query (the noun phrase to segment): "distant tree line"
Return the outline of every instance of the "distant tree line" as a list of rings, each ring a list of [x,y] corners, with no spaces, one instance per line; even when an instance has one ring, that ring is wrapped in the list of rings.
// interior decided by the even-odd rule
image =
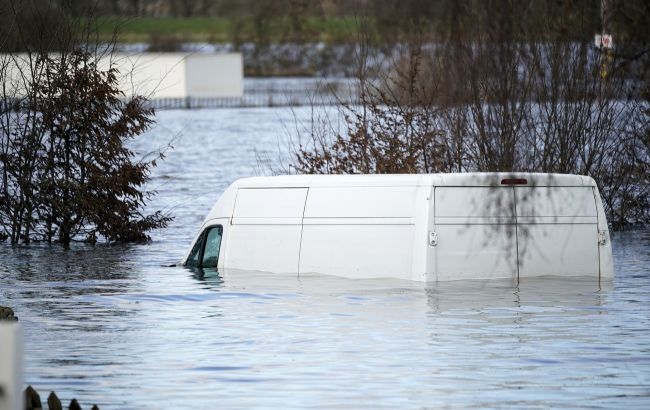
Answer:
[[[22,0],[18,16],[26,18],[33,9],[51,10],[50,23],[55,24],[58,13],[81,17],[91,11],[94,16],[131,18],[146,17],[175,18],[199,17],[203,18],[222,17],[232,22],[230,41],[236,42],[237,31],[244,22],[250,22],[260,32],[256,41],[269,41],[274,39],[264,37],[265,29],[273,20],[284,19],[288,22],[287,29],[294,33],[294,37],[306,42],[317,38],[318,33],[311,33],[306,21],[311,18],[323,19],[348,16],[370,19],[378,41],[397,41],[415,27],[435,42],[459,26],[470,27],[475,24],[504,24],[504,17],[519,13],[522,26],[540,28],[546,26],[548,17],[562,15],[562,21],[557,28],[563,32],[566,38],[574,40],[591,39],[594,33],[600,32],[603,22],[603,4],[607,10],[606,17],[608,29],[624,41],[647,42],[650,37],[650,2],[642,0],[458,0],[215,0]],[[11,23],[12,13],[6,12],[13,0],[0,0],[0,34],[6,35],[17,28]],[[541,37],[538,30],[526,30],[512,35]],[[30,30],[28,26],[21,26],[21,30]],[[518,12],[527,9],[525,15]]]
[[[513,16],[519,18],[517,29],[506,33],[521,41],[544,41],[547,28],[561,34],[561,41],[591,42],[595,33],[606,31],[614,34],[615,45],[626,44],[627,48],[617,47],[617,51],[631,58],[650,49],[650,2],[642,0],[403,0],[81,0],[0,0],[0,52],[25,50],[25,40],[32,42],[56,32],[59,21],[67,16],[82,18],[90,13],[104,22],[101,28],[101,35],[111,37],[114,29],[120,29],[119,41],[148,43],[150,51],[181,51],[186,43],[195,41],[227,44],[244,55],[246,75],[319,75],[332,73],[348,75],[359,39],[358,33],[363,30],[365,44],[380,48],[406,42],[415,30],[426,42],[474,41],[472,28],[498,25],[507,30]]]
[[[445,42],[452,38],[456,41],[475,41],[473,27],[503,26],[503,33],[521,41],[544,41],[548,28],[561,35],[561,41],[592,42],[594,34],[606,31],[614,34],[615,45],[626,44],[627,48],[617,47],[617,51],[630,58],[647,52],[650,47],[650,2],[642,0],[389,0],[91,0],[0,0],[0,51],[20,51],[25,49],[24,39],[30,40],[56,32],[59,21],[67,16],[82,18],[90,13],[103,20],[102,33],[111,37],[114,28],[121,31],[120,41],[146,42],[151,51],[181,51],[186,43],[195,41],[227,44],[244,54],[246,75],[309,75],[329,73],[347,74],[360,39],[358,33],[363,30],[365,44],[379,48],[407,42],[415,30],[426,41],[432,43]],[[508,28],[516,15],[518,30]],[[321,43],[315,52],[314,43]]]
[[[403,33],[402,42],[393,45],[376,47],[367,32],[360,32],[361,43],[355,74],[361,93],[361,104],[339,104],[339,117],[344,119],[343,127],[331,122],[331,117],[316,110],[312,120],[293,142],[292,158],[280,171],[304,173],[412,173],[494,171],[571,173],[592,176],[598,183],[610,221],[617,229],[634,222],[650,223],[650,89],[647,44],[620,39],[616,50],[596,49],[591,38],[572,39],[574,10],[568,3],[546,2],[546,8],[531,8],[527,2],[511,1],[506,11],[492,7],[498,2],[484,1],[465,9],[459,3],[445,38],[433,45],[417,24]],[[379,66],[367,63],[379,54],[385,56]],[[528,23],[539,16],[544,16],[535,26]],[[520,41],[532,37],[538,41]]]

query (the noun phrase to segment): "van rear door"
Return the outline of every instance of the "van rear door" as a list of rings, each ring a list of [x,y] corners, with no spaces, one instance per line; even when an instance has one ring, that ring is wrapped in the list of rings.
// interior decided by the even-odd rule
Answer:
[[[430,241],[429,252],[435,252],[437,267],[435,277],[439,280],[508,278],[517,279],[517,256],[516,221],[514,193],[512,187],[462,187],[435,187],[434,198],[434,226],[430,228],[438,241],[434,244]]]
[[[553,275],[572,276],[599,275],[598,233],[596,203],[593,188],[589,186],[562,186],[540,187],[519,186],[514,187],[516,204],[519,271],[519,278],[544,275]]]

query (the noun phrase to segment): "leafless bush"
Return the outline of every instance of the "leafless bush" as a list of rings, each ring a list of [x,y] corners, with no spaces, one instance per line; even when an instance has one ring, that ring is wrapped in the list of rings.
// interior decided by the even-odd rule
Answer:
[[[462,11],[460,20],[474,23],[455,28],[448,38],[433,43],[410,32],[394,44],[381,73],[370,77],[363,68],[369,56],[360,52],[357,76],[362,92],[359,106],[343,104],[339,108],[345,121],[343,129],[332,135],[331,128],[321,127],[324,132],[303,136],[293,153],[292,168],[304,173],[387,173],[497,171],[518,171],[572,173],[592,176],[599,185],[610,221],[618,228],[631,221],[650,221],[648,122],[648,97],[637,90],[648,89],[646,78],[639,88],[639,77],[624,69],[632,66],[616,54],[602,52],[593,46],[590,38],[577,38],[560,29],[563,17],[539,19],[537,25],[527,26],[539,9],[515,1],[511,8],[496,13],[480,9],[488,6],[481,3]]]

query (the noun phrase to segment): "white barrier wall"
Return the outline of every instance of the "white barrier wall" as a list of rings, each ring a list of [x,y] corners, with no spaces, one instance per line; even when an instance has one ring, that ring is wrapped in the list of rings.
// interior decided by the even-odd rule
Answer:
[[[140,53],[138,54],[116,54],[112,56],[111,60],[120,73],[120,87],[127,96],[134,95],[143,95],[153,99],[164,98],[185,98],[189,97],[202,98],[235,97],[243,97],[243,67],[242,56],[238,53],[216,54],[164,53]],[[109,60],[101,60],[102,67],[107,67]]]
[[[206,98],[243,97],[243,63],[241,53],[215,54],[169,53],[147,53],[127,54],[117,53],[99,60],[99,69],[106,70],[111,64],[118,69],[119,88],[128,96],[141,95],[153,99],[162,99],[166,98],[181,99],[191,97]],[[16,95],[24,95],[20,71],[29,72],[29,59],[23,54],[8,60],[6,55],[0,55],[0,61],[10,61],[6,76],[8,84],[18,84]]]
[[[190,55],[186,61],[186,87],[188,95],[192,97],[242,97],[244,92],[243,75],[243,62],[241,53],[217,54],[198,54]]]
[[[176,53],[143,53],[141,54],[116,54],[111,57],[110,62],[107,58],[100,60],[100,64],[104,70],[108,68],[109,62],[119,71],[119,87],[127,96],[140,95],[150,98],[187,98],[186,87],[186,61],[187,55]]]
[[[23,373],[22,331],[20,325],[12,322],[0,321],[0,410],[20,410],[24,409],[22,392],[23,382]]]

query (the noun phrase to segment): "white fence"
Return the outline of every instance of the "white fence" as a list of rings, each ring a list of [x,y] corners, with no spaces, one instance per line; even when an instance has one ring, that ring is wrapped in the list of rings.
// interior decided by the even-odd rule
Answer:
[[[152,106],[157,109],[198,108],[235,108],[258,107],[300,106],[311,106],[334,105],[341,103],[348,104],[359,104],[359,94],[358,85],[353,79],[343,78],[330,78],[326,79],[312,78],[245,78],[244,83],[243,95],[239,97],[201,97],[175,98],[157,98],[151,99]]]

